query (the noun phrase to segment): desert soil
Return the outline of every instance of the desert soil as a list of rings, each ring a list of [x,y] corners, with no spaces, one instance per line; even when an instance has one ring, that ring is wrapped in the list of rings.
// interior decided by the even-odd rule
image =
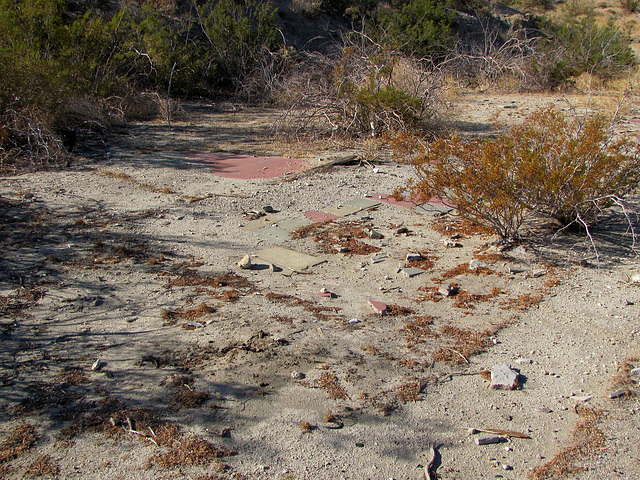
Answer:
[[[17,176],[0,179],[2,225],[0,287],[2,342],[0,346],[0,466],[3,478],[42,476],[70,478],[424,479],[434,446],[437,479],[528,478],[538,466],[538,478],[561,478],[562,472],[579,479],[639,478],[640,407],[631,370],[639,366],[640,303],[637,256],[627,219],[619,207],[603,213],[602,226],[593,232],[598,254],[584,235],[560,234],[538,225],[523,244],[504,249],[492,243],[498,238],[462,223],[454,211],[440,218],[386,203],[335,220],[336,238],[292,238],[278,245],[247,229],[249,212],[270,206],[286,219],[379,194],[390,194],[413,173],[383,155],[365,157],[363,146],[288,144],[270,137],[278,112],[220,105],[184,105],[185,113],[171,131],[161,122],[134,124],[104,144],[87,150],[70,170]],[[292,155],[306,159],[313,168],[332,156],[355,154],[366,161],[267,179],[231,179],[214,175],[207,165],[190,160],[194,152]],[[517,120],[547,101],[568,109],[562,98],[474,95],[459,97],[450,108],[451,125],[470,135],[491,132],[490,119]],[[277,245],[313,256],[324,262],[299,271],[272,268],[255,254]],[[486,371],[505,363],[520,372],[516,390],[492,390]],[[469,428],[511,430],[531,438],[506,437],[501,444],[478,445]],[[411,278],[399,272],[407,253],[420,252],[426,260],[412,265],[425,271]],[[623,130],[636,131],[635,111],[627,110]],[[381,233],[384,238],[352,238],[365,227]],[[340,254],[333,244],[351,236],[351,250]],[[375,312],[368,301],[384,302],[389,308],[384,316]],[[236,262],[252,254],[254,269],[240,269]],[[447,297],[437,291],[452,283],[460,293]],[[374,249],[389,258],[376,264],[370,261]],[[635,225],[635,201],[631,199],[628,214]],[[459,246],[446,249],[443,241],[452,237]],[[476,258],[485,266],[474,270],[468,264]],[[609,395],[622,387],[625,394],[612,400]]]

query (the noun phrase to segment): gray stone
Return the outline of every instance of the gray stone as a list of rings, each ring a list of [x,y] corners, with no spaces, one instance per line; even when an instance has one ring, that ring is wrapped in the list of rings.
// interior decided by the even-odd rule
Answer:
[[[447,238],[448,239],[443,239],[442,241],[446,249],[447,248],[459,248],[463,245],[452,240]]]
[[[613,399],[622,397],[626,395],[627,395],[627,390],[622,388],[612,392],[609,396],[609,398]]]
[[[399,235],[401,234],[405,234],[409,233],[409,231],[407,227],[400,227],[394,232]]]
[[[469,262],[469,266],[470,270],[477,270],[478,268],[482,268],[486,266],[487,265],[477,259],[473,259]]]
[[[369,237],[372,239],[383,239],[384,237],[384,235],[374,230],[373,230],[369,233]]]
[[[422,255],[418,253],[408,253],[406,256],[405,261],[408,262],[413,262],[422,260]]]
[[[439,287],[437,292],[446,297],[452,296],[457,292],[457,288],[452,285],[453,284],[449,284],[445,286],[444,285]]]
[[[635,369],[631,370],[630,374],[635,376],[639,376],[640,374],[640,368],[633,368]]]
[[[371,255],[370,259],[370,263],[373,264],[379,263],[389,258],[389,256],[383,253],[376,253]]]
[[[513,390],[518,387],[518,372],[512,369],[506,364],[500,364],[492,367],[491,372],[491,388],[496,389],[502,389]]]
[[[496,435],[479,435],[475,440],[476,444],[479,445],[495,444],[503,442],[507,440],[503,437]]]

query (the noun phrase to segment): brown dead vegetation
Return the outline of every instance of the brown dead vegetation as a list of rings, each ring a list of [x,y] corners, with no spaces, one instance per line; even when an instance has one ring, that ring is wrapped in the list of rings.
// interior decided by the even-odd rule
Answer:
[[[475,235],[486,236],[490,236],[494,235],[494,231],[488,227],[474,222],[465,218],[452,219],[448,217],[439,217],[432,224],[432,228],[437,232],[444,236],[449,237],[455,236],[458,238],[467,238]]]
[[[172,469],[186,466],[199,465],[205,465],[214,460],[235,454],[236,452],[223,446],[217,446],[206,440],[195,436],[191,436],[184,439],[174,441],[168,451],[154,455],[149,460],[150,465],[154,464],[167,469]]]
[[[381,251],[380,247],[367,244],[359,241],[358,239],[368,238],[373,228],[373,224],[360,221],[324,221],[301,227],[293,231],[291,235],[293,239],[300,239],[310,237],[318,244],[319,248],[323,253],[330,254],[342,253],[348,255],[367,255]]]
[[[191,286],[198,287],[209,287],[213,288],[230,287],[234,289],[244,289],[248,291],[253,291],[255,287],[253,283],[244,277],[230,272],[222,274],[208,275],[202,275],[193,268],[186,267],[179,265],[171,271],[165,271],[160,273],[161,276],[174,277],[169,279],[165,285],[165,288],[170,289],[174,287],[187,287]]]
[[[346,400],[349,398],[346,392],[343,387],[338,384],[337,377],[333,371],[326,371],[321,374],[320,378],[317,382],[317,386],[324,389],[328,392],[330,398],[336,400]]]
[[[211,396],[207,393],[194,390],[192,387],[185,383],[185,384],[178,386],[175,391],[175,399],[173,403],[177,408],[194,408],[200,406],[207,401]]]
[[[291,306],[301,306],[305,310],[311,313],[316,318],[319,320],[338,319],[339,315],[336,313],[342,309],[339,307],[329,307],[318,305],[308,300],[304,300],[297,297],[285,294],[280,294],[272,292],[265,293],[265,298],[270,301],[285,304]],[[331,313],[325,313],[327,312],[333,312]]]
[[[529,480],[561,479],[576,475],[587,469],[578,463],[597,454],[605,444],[606,438],[598,426],[604,414],[599,410],[583,406],[578,406],[577,411],[581,419],[573,431],[571,445],[562,449],[548,462],[543,465],[534,468],[529,475]]]
[[[536,306],[542,301],[543,297],[542,293],[530,294],[532,293],[525,293],[513,298],[511,298],[505,301],[500,302],[501,308],[505,310],[509,309],[518,311],[523,312],[527,310],[532,307]]]
[[[165,322],[164,326],[170,326],[176,324],[177,319],[183,319],[189,321],[194,321],[204,316],[209,315],[215,312],[215,308],[205,303],[200,303],[197,307],[189,309],[178,308],[174,310],[168,309],[163,309],[161,313],[161,317]]]
[[[0,464],[10,461],[17,458],[29,450],[36,442],[39,436],[38,435],[35,426],[28,424],[22,424],[12,429],[4,440],[0,444]]]
[[[492,338],[503,326],[494,326],[481,331],[477,331],[470,328],[461,328],[449,325],[445,325],[440,328],[440,339],[446,344],[437,349],[432,356],[433,361],[454,364],[469,364],[469,358],[484,352],[493,345]]]
[[[41,455],[32,463],[25,469],[24,474],[29,477],[43,477],[41,476],[53,477],[57,476],[59,472],[59,467],[56,462],[54,458],[49,455]]]
[[[150,183],[146,182],[142,182],[127,174],[121,171],[117,171],[106,169],[101,169],[97,172],[104,176],[117,179],[126,181],[143,189],[154,193],[171,194],[176,194],[170,187],[159,187]]]
[[[384,315],[391,316],[405,316],[414,314],[415,312],[413,309],[395,304],[388,304]]]
[[[441,282],[447,279],[463,275],[471,274],[472,275],[499,275],[499,273],[493,270],[486,267],[479,267],[471,270],[469,263],[463,263],[451,269],[440,274],[440,276],[432,278],[432,281],[437,282]]]
[[[457,308],[470,309],[475,308],[475,304],[488,301],[506,292],[496,287],[493,287],[490,293],[486,294],[472,294],[460,288],[454,297],[453,306]]]

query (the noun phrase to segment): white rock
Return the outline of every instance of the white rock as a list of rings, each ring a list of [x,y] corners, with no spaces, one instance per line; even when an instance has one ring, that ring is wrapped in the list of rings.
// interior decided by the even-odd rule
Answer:
[[[241,269],[251,269],[252,263],[250,255],[246,254],[237,264]]]

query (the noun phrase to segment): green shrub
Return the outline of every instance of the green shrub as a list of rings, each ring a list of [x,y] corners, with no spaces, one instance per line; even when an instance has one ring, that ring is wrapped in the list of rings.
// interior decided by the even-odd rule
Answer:
[[[453,12],[447,9],[442,3],[438,3],[433,0],[409,0],[405,2],[399,0],[394,2],[392,8],[380,9],[369,24],[376,38],[381,44],[400,51],[407,55],[433,59],[437,61],[442,59],[453,44]]]
[[[580,121],[568,119],[559,111],[550,108],[536,111],[520,125],[514,127],[492,139],[467,141],[457,138],[437,140],[413,159],[416,176],[408,185],[413,193],[426,200],[436,196],[457,207],[463,215],[492,227],[503,238],[517,237],[525,220],[533,214],[555,219],[564,227],[571,224],[592,225],[601,210],[633,190],[640,182],[640,151],[637,144],[624,137],[616,137],[611,133],[610,124],[604,117],[594,116]]]

